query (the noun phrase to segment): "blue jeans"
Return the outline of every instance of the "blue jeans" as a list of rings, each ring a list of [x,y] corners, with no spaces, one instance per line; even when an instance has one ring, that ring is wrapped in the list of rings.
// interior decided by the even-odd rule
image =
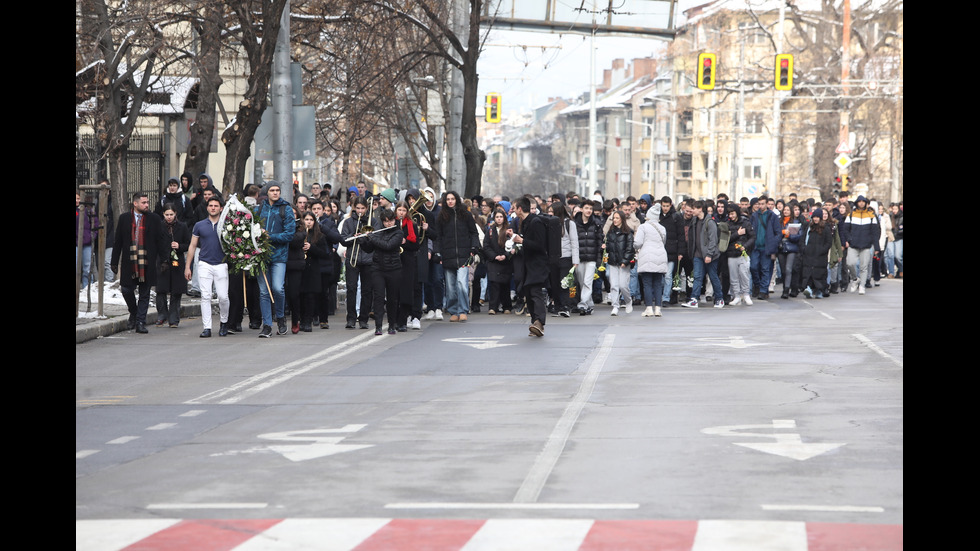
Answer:
[[[81,269],[82,267],[81,280],[81,288],[85,288],[90,284],[91,280],[92,250],[92,245],[83,245],[82,250]],[[78,257],[79,251],[76,244],[76,258]]]
[[[629,286],[631,296],[635,299],[640,297],[640,284],[637,269],[635,261],[631,267],[630,271],[630,275]]]
[[[668,268],[662,279],[662,302],[669,302],[673,284],[673,277],[676,265],[676,261],[668,261]]]
[[[452,315],[468,314],[470,302],[469,297],[469,267],[463,266],[456,269],[444,269],[446,292],[446,312]]]
[[[773,263],[770,255],[757,248],[751,251],[750,256],[750,270],[752,278],[752,287],[757,289],[758,293],[763,294],[767,294],[771,280]]]
[[[428,281],[423,282],[424,301],[428,310],[442,310],[444,303],[444,268],[440,262],[431,262],[430,260]]]
[[[664,299],[664,282],[667,274],[659,273],[640,273],[638,275],[642,284],[645,306],[662,306]],[[669,301],[669,290],[668,292],[668,299]]]
[[[713,259],[710,263],[706,263],[703,257],[695,257],[693,260],[693,275],[694,281],[691,296],[692,299],[699,299],[702,289],[702,283],[706,271],[713,289],[722,290],[722,284],[718,275],[718,263],[720,259]],[[722,295],[718,293],[715,300],[720,299]]]
[[[264,325],[273,326],[276,319],[281,319],[285,317],[285,295],[284,291],[286,263],[271,263],[264,278],[260,277],[259,282],[260,308]],[[273,298],[275,309],[275,317],[273,317]]]

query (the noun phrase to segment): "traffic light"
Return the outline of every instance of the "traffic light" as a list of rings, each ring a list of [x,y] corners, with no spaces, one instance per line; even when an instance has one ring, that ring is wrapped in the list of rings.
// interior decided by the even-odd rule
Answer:
[[[838,196],[842,190],[842,180],[840,176],[834,178],[832,190],[834,197]]]
[[[488,93],[486,99],[486,122],[493,123],[499,123],[501,118],[500,105],[500,93]]]
[[[793,84],[793,54],[778,54],[775,58],[775,69],[774,82],[776,90],[792,90]]]
[[[716,54],[710,53],[701,53],[698,57],[697,82],[697,88],[704,90],[713,90],[715,86],[716,72]]]

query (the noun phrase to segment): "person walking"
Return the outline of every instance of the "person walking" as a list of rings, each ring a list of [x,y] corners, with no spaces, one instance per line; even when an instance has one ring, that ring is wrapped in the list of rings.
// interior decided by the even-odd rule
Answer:
[[[643,289],[642,293],[645,307],[642,317],[661,316],[664,297],[663,289],[665,277],[669,270],[668,254],[666,248],[668,237],[668,230],[660,222],[661,204],[655,203],[646,211],[646,221],[640,225],[634,236],[634,246],[636,250],[636,268]]]
[[[621,210],[616,210],[610,216],[609,228],[603,246],[606,256],[607,275],[610,281],[610,299],[612,303],[611,316],[618,316],[621,302],[625,305],[625,313],[631,313],[633,304],[629,284],[631,265],[634,261],[635,251],[633,243],[633,233],[627,223],[627,215]]]
[[[166,253],[161,259],[161,272],[157,282],[156,291],[157,317],[156,326],[162,326],[165,322],[172,328],[178,327],[180,314],[181,300],[187,289],[187,281],[185,277],[186,256],[191,240],[191,232],[183,221],[179,220],[179,215],[173,205],[169,204],[162,209],[164,224],[164,232],[170,242]]]
[[[198,264],[198,277],[201,287],[201,316],[203,328],[200,338],[208,338],[212,336],[212,285],[217,295],[219,306],[219,336],[223,337],[228,335],[229,305],[229,273],[220,240],[218,225],[223,203],[216,197],[212,196],[206,202],[208,218],[195,223],[188,251],[188,258],[192,258],[196,250],[200,249]],[[192,277],[191,269],[188,265],[184,270],[185,280],[190,281]]]

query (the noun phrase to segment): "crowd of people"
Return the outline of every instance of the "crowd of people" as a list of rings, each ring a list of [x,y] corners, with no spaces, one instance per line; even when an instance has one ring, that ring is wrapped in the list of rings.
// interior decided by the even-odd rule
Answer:
[[[781,291],[780,298],[825,298],[840,293],[864,294],[885,278],[903,278],[903,203],[884,204],[859,195],[852,202],[847,193],[825,200],[762,197],[732,201],[724,193],[712,200],[687,199],[675,206],[671,198],[631,197],[622,200],[580,195],[464,197],[451,190],[439,197],[431,188],[383,191],[371,196],[363,182],[349,188],[344,205],[328,186],[313,185],[310,196],[295,190],[292,204],[284,200],[278,183],[245,186],[243,201],[253,213],[272,249],[262,274],[235,273],[222,246],[219,219],[226,202],[205,173],[192,187],[189,173],[168,182],[167,191],[154,206],[143,193],[134,195],[131,211],[120,215],[107,245],[110,268],[117,273],[130,312],[129,327],[145,334],[151,288],[155,288],[158,326],[178,327],[181,296],[198,293],[206,305],[217,296],[220,336],[243,332],[244,317],[261,338],[327,329],[338,308],[338,288],[343,281],[345,329],[368,329],[372,319],[376,336],[421,329],[421,320],[465,323],[470,315],[486,309],[488,315],[515,314],[530,317],[529,336],[542,337],[547,317],[592,316],[597,304],[608,303],[610,316],[627,315],[640,305],[644,317],[662,317],[664,307],[747,306]],[[83,227],[83,259],[90,254],[95,219],[76,197],[76,228]],[[203,337],[211,337],[212,311],[202,308]],[[87,285],[90,266],[86,264],[81,285]]]

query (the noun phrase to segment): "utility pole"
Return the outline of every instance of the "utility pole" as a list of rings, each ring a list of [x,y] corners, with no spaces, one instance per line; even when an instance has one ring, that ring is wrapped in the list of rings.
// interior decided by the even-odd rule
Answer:
[[[769,180],[768,190],[771,195],[778,194],[779,172],[779,156],[781,137],[781,105],[784,94],[779,91],[774,89],[773,94],[772,117],[772,127],[770,161]],[[777,35],[776,54],[783,53],[784,31],[785,4],[781,2],[779,10],[779,21],[777,29]]]
[[[450,79],[451,92],[449,104],[450,115],[449,120],[449,131],[447,151],[447,159],[449,167],[446,190],[456,190],[461,191],[465,189],[466,175],[465,161],[461,142],[464,83],[461,71],[454,67],[450,67],[451,74]],[[465,0],[454,0],[452,7],[452,29],[457,37],[464,37],[469,35],[469,27],[468,6]],[[457,53],[453,52],[454,58]]]
[[[850,106],[848,101],[849,89],[848,81],[849,75],[850,53],[849,55],[850,43],[851,17],[850,0],[844,0],[843,5],[843,13],[841,71],[842,98],[840,116],[840,137],[839,144],[849,143],[849,110]],[[847,181],[848,172],[846,168],[839,168],[839,176],[841,179],[842,190],[848,190]]]
[[[278,35],[274,57],[273,95],[272,104],[276,131],[274,135],[274,178],[281,186],[283,200],[293,203],[292,152],[292,115],[293,105],[290,66],[290,1],[286,0],[285,7],[282,14],[281,27]]]

